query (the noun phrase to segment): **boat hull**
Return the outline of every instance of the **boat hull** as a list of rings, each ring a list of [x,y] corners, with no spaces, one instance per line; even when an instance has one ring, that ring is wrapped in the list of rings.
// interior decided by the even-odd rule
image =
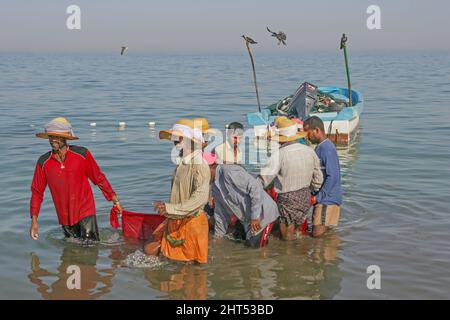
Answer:
[[[341,148],[345,148],[350,146],[356,138],[358,132],[360,121],[360,116],[363,110],[363,101],[362,96],[357,90],[352,90],[352,98],[355,103],[355,105],[345,108],[338,112],[310,113],[309,116],[317,116],[322,119],[326,133],[329,139],[335,143],[336,147]],[[269,115],[269,111],[266,109],[259,113],[249,113],[247,116],[248,123],[253,126],[255,135],[257,137],[262,138],[266,137],[268,125],[273,122],[276,116]],[[344,88],[334,87],[320,87],[319,90],[326,92],[343,94],[348,97],[348,90]]]
[[[359,127],[360,118],[358,116],[350,120],[325,121],[324,122],[324,127],[328,137],[338,148],[345,148],[350,146],[356,138]]]

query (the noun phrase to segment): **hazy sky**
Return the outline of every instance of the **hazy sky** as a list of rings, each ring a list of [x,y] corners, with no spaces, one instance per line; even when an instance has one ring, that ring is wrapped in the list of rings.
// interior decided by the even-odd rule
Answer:
[[[123,45],[130,46],[129,52],[238,52],[243,50],[243,39],[239,37],[244,33],[259,41],[258,47],[260,51],[281,50],[265,29],[269,25],[274,31],[283,30],[287,35],[287,47],[282,49],[286,52],[325,51],[336,51],[342,32],[347,33],[352,51],[450,51],[450,1],[442,0],[421,1],[417,0],[343,0],[339,1],[263,0],[122,0],[0,0],[0,52],[115,52]],[[81,7],[81,30],[68,30],[66,26],[68,15],[65,10],[71,3]],[[371,3],[381,7],[381,30],[368,30],[366,23],[368,16],[366,9]]]

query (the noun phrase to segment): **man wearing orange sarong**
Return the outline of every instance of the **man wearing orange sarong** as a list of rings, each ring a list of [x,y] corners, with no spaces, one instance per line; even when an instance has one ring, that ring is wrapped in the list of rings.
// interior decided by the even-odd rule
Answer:
[[[166,216],[169,218],[155,230],[154,237],[155,242],[151,242],[145,246],[145,253],[150,254],[157,254],[159,246],[160,252],[169,259],[188,262],[193,261],[200,263],[207,263],[208,247],[208,221],[203,209],[209,199],[209,192],[210,172],[209,167],[203,158],[201,149],[203,140],[201,129],[194,127],[194,121],[186,119],[175,124],[171,130],[164,130],[160,132],[160,139],[171,139],[178,150],[182,151],[182,157],[177,166],[172,183],[170,202],[166,203],[155,201],[154,205],[159,214]]]

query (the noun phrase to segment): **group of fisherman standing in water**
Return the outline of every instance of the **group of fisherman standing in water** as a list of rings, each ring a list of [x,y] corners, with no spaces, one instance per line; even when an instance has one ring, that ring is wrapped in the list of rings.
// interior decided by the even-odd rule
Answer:
[[[176,122],[170,130],[164,130],[159,133],[160,139],[173,141],[178,153],[169,202],[154,201],[154,207],[158,214],[167,217],[154,231],[144,245],[144,252],[149,255],[161,254],[172,260],[187,262],[207,263],[209,230],[213,229],[215,238],[226,237],[243,241],[248,247],[259,248],[269,244],[269,236],[277,230],[282,240],[296,240],[298,232],[307,233],[306,221],[308,213],[313,206],[311,236],[320,237],[329,229],[338,225],[342,195],[339,160],[334,144],[327,138],[322,120],[314,116],[304,120],[302,127],[295,120],[279,116],[275,121],[275,133],[267,138],[279,144],[257,176],[250,174],[243,165],[243,153],[241,147],[244,135],[244,126],[236,121],[227,125],[225,142],[217,146],[210,152],[205,152],[208,142],[209,125],[205,118],[183,119]],[[100,241],[94,199],[89,180],[100,188],[106,200],[111,201],[120,215],[123,209],[115,192],[87,148],[67,144],[68,140],[76,140],[71,124],[64,118],[56,118],[45,125],[45,132],[37,133],[37,137],[49,140],[52,150],[41,156],[37,162],[31,187],[30,213],[31,219],[30,235],[33,240],[38,240],[38,218],[46,186],[50,189],[59,222],[63,229],[65,236],[85,240]],[[302,142],[306,139],[316,146],[315,150]]]

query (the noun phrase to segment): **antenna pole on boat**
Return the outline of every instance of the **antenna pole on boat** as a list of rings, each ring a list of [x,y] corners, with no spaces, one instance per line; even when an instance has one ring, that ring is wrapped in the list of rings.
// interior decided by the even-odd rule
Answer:
[[[259,93],[256,78],[256,74],[254,62],[250,47],[249,45],[252,44],[258,44],[254,40],[249,37],[242,35],[242,38],[244,38],[246,45],[250,58],[252,66],[253,73],[253,77],[256,93],[257,100],[258,106],[258,111],[261,112],[261,108],[260,104]]]
[[[340,46],[341,51],[343,48],[345,62],[346,70],[348,85],[349,106],[352,106],[352,94],[351,87],[350,72],[348,64],[347,52],[346,41],[347,43],[347,38],[345,34],[343,34],[341,39]]]

